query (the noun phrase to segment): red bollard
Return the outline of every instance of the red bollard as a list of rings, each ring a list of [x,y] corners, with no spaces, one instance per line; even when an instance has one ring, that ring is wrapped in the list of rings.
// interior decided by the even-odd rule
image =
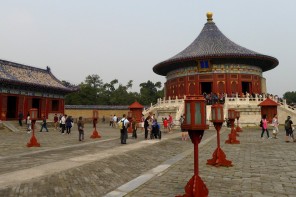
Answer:
[[[242,132],[243,131],[239,126],[239,118],[237,118],[237,121],[236,132]]]
[[[191,131],[193,130],[188,130],[189,135],[193,144],[194,144],[194,174],[185,187],[185,194],[176,196],[177,197],[208,197],[208,194],[209,192],[205,184],[201,178],[199,176],[198,157],[198,146],[203,136],[204,130],[200,130],[196,131],[197,130]]]
[[[186,96],[185,102],[185,119],[182,125],[181,124],[182,129],[188,130],[189,135],[194,146],[194,174],[188,182],[185,187],[185,195],[179,195],[177,196],[190,197],[207,197],[209,192],[205,184],[199,176],[198,146],[204,134],[204,130],[209,129],[209,125],[206,124],[206,101],[202,95],[197,95],[195,96]]]
[[[35,128],[34,130],[35,122],[37,120],[32,120],[32,127],[33,133],[32,131],[32,136],[29,143],[27,143],[27,147],[40,147],[40,143],[37,142],[37,138],[35,136],[34,132]]]
[[[212,153],[213,158],[208,160],[207,163],[208,165],[219,166],[228,166],[226,167],[232,166],[231,161],[227,160],[226,161],[226,156],[222,149],[220,147],[220,132],[222,125],[224,121],[224,118],[223,105],[219,104],[213,104],[211,108],[211,113],[212,121],[217,132],[217,147],[213,154]]]
[[[242,132],[242,130],[239,126],[239,124],[240,112],[239,111],[235,111],[237,112],[235,113],[237,121],[236,132]]]
[[[94,130],[92,136],[91,134],[90,138],[101,138],[101,137],[98,132],[96,128],[97,120],[98,119],[94,118],[93,121]]]
[[[213,154],[212,153],[213,158],[206,161],[208,165],[219,166],[224,166],[229,167],[233,166],[232,163],[233,162],[226,159],[226,155],[220,147],[220,134],[219,132],[221,128],[223,123],[214,123],[215,128],[217,132],[217,147]]]
[[[237,134],[235,129],[234,126],[234,119],[229,119],[231,124],[231,131],[229,135],[227,136],[229,137],[228,140],[225,141],[226,144],[240,144],[240,141],[236,139]]]

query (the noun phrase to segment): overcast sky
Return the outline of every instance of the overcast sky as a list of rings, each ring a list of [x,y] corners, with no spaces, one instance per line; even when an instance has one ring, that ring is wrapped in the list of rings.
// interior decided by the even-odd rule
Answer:
[[[214,21],[220,30],[229,38],[236,43],[249,49],[263,54],[273,56],[279,60],[279,66],[272,70],[264,73],[267,83],[267,92],[281,96],[287,91],[295,91],[296,73],[295,63],[296,53],[296,11],[296,0],[166,0],[52,0],[11,0],[1,1],[0,24],[0,59],[6,60],[45,69],[48,65],[56,77],[61,80],[65,80],[75,84],[83,82],[87,75],[98,74],[105,83],[117,78],[124,86],[130,80],[134,81],[132,91],[139,91],[139,84],[148,80],[165,82],[165,77],[155,74],[152,70],[154,65],[171,57],[183,50],[198,36],[206,22],[206,13],[209,11],[213,12]]]

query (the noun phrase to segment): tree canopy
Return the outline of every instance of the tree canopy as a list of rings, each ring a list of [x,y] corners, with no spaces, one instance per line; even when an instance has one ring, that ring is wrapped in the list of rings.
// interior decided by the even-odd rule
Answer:
[[[296,92],[294,91],[289,92],[289,91],[285,93],[284,92],[283,98],[286,99],[287,103],[290,104],[294,103],[295,105],[296,101]]]
[[[104,83],[99,75],[93,74],[86,77],[85,81],[78,85],[79,91],[68,94],[65,98],[65,104],[70,105],[129,105],[134,102],[137,101],[143,105],[151,105],[149,104],[157,102],[157,98],[162,98],[164,94],[161,82],[154,83],[149,80],[146,82],[140,84],[140,93],[128,91],[133,87],[133,81],[131,80],[125,85],[121,84],[116,78],[108,83]],[[66,81],[62,81],[65,86],[70,87],[75,86]]]

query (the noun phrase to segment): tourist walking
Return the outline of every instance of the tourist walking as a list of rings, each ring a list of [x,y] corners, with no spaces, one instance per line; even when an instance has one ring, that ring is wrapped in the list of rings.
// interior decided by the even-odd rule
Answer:
[[[293,126],[292,128],[293,123],[290,116],[287,116],[287,120],[286,118],[285,123],[286,137],[285,141],[288,142],[290,142],[289,138],[293,138],[292,139],[295,143],[295,141],[293,133]]]
[[[46,118],[47,117],[43,116],[43,120],[42,125],[40,131],[41,133],[44,127],[45,128],[47,133],[48,131],[47,125]]]
[[[84,121],[83,121],[81,116],[80,115],[78,122],[77,123],[79,134],[79,141],[83,141],[84,139]]]
[[[54,119],[54,130],[57,130],[58,126],[58,122],[59,118],[58,118],[57,114],[55,114]]]
[[[113,118],[113,122],[112,127],[116,127],[117,123],[117,119],[118,119],[116,115],[114,115]]]
[[[173,116],[172,118],[171,114],[169,114],[168,123],[168,128],[169,134],[171,132],[173,125]]]
[[[272,120],[273,130],[272,135],[273,133],[273,138],[277,139],[277,135],[279,132],[279,127],[278,129],[279,124],[277,114],[274,114],[274,116]]]
[[[150,116],[147,116],[145,120],[144,121],[144,125],[145,139],[146,141],[148,138],[148,130],[150,118]]]
[[[29,112],[26,119],[27,125],[27,133],[30,133],[31,131],[31,120]]]
[[[61,118],[60,122],[61,124],[61,130],[62,134],[64,134],[65,128],[65,124],[67,116],[68,115],[63,115]]]
[[[109,126],[112,126],[113,128],[113,117],[114,116],[110,115],[109,120]]]
[[[132,138],[138,139],[137,138],[137,123],[134,117],[132,119],[132,124],[131,122],[132,126],[132,129],[133,133],[132,134]]]
[[[71,129],[73,121],[71,116],[68,116],[66,119],[65,123],[66,129],[67,134],[70,134],[71,133]]]
[[[164,133],[167,133],[168,131],[168,121],[166,117],[165,117],[163,121]]]
[[[19,125],[20,126],[22,126],[22,122],[24,117],[23,113],[20,111],[18,115]]]
[[[122,126],[119,126],[121,135],[120,137],[121,141],[121,144],[126,144],[127,134],[127,130],[129,122],[127,119],[125,114],[123,114],[123,118],[119,121],[118,122],[117,124]]]
[[[262,121],[261,119],[262,123],[262,129],[261,138],[264,139],[263,137],[264,133],[265,132],[266,132],[268,140],[270,138],[269,135],[268,126],[268,122],[266,118],[267,118],[267,116],[265,113],[262,117]]]
[[[188,132],[186,131],[187,130],[182,127],[185,119],[185,115],[183,115],[181,116],[179,122],[180,120],[180,125],[181,131],[182,135],[181,133],[182,140],[187,140],[188,138]]]

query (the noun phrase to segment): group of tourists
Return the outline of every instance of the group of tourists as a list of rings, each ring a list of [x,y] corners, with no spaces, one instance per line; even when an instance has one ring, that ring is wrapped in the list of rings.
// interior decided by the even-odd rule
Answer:
[[[272,133],[272,138],[269,134],[268,128],[268,124],[267,115],[264,114],[260,122],[260,127],[262,128],[261,137],[263,140],[264,138],[264,134],[266,131],[267,138],[270,139],[277,139],[277,136],[279,132],[279,123],[277,114],[274,114],[273,118],[271,123],[273,128]],[[293,122],[291,119],[291,116],[287,116],[287,118],[285,121],[284,127],[286,132],[285,138],[285,142],[290,142],[290,138],[293,142],[296,142],[296,139],[294,138],[293,131],[294,131]]]
[[[162,118],[164,130],[164,133],[169,133],[171,132],[174,125],[173,118],[171,114],[169,114],[168,118],[164,117]]]
[[[161,131],[159,123],[158,124],[157,119],[155,115],[155,114],[150,113],[144,120],[144,132],[145,140],[149,139],[148,138],[148,134],[150,134],[150,139],[161,139]]]
[[[72,117],[73,116],[67,116],[67,114],[63,115],[64,114],[60,114],[58,117],[57,114],[55,114],[54,119],[54,130],[60,130],[58,131],[62,133],[60,134],[65,134],[65,133],[69,134],[71,133],[71,129],[74,125],[74,121]]]
[[[110,115],[109,122],[109,126],[115,128],[117,127],[117,123],[119,120],[119,118],[114,114],[115,115]]]

